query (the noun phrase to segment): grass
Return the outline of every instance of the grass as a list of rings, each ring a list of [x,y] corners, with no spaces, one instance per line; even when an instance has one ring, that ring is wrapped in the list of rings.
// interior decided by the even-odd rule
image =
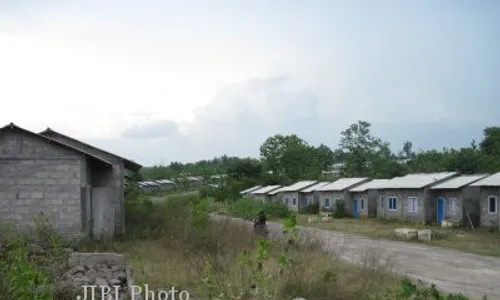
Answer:
[[[420,223],[408,222],[375,218],[361,218],[357,219],[349,218],[334,219],[332,223],[308,223],[308,218],[312,217],[316,219],[317,215],[308,215],[302,214],[297,216],[297,220],[299,225],[307,226],[361,235],[378,239],[387,239],[392,240],[396,239],[394,232],[395,228],[407,227],[416,228],[414,227],[433,229],[433,236],[431,241],[425,243],[430,245],[454,249],[476,254],[500,257],[500,233],[491,231],[485,228],[478,228],[474,231],[466,231],[460,228],[452,229],[438,228],[434,226],[424,226]]]
[[[267,296],[263,295],[255,299],[289,299],[300,296],[309,299],[394,299],[400,288],[400,279],[391,274],[390,264],[380,265],[377,257],[367,259],[365,264],[359,267],[340,260],[338,256],[328,255],[317,251],[318,245],[311,241],[288,248],[285,240],[271,241],[267,249],[263,249],[265,260],[257,249],[258,242],[249,228],[242,224],[237,225],[228,221],[213,222],[208,220],[206,212],[211,211],[214,204],[208,200],[200,200],[193,196],[189,200],[168,201],[164,204],[153,204],[149,203],[129,205],[128,210],[135,212],[127,224],[133,224],[139,219],[143,220],[141,227],[131,229],[129,236],[111,243],[85,245],[85,251],[112,251],[124,253],[128,262],[133,266],[136,282],[147,283],[150,289],[168,288],[172,286],[189,291],[193,297],[204,299],[252,299],[254,290],[251,285],[258,285]],[[261,271],[257,270],[260,263],[263,267]],[[242,258],[243,253],[247,253],[247,258]],[[284,256],[287,262],[283,263]]]
[[[209,218],[208,212],[223,208],[242,212],[244,207],[251,209],[250,216],[256,207],[245,204],[220,204],[207,199],[201,199],[196,195],[170,197],[166,202],[157,203],[141,198],[126,202],[127,235],[114,240],[97,242],[86,241],[75,245],[77,252],[117,252],[125,254],[127,261],[134,269],[134,276],[138,284],[148,284],[149,291],[173,287],[188,291],[193,298],[221,300],[286,300],[301,297],[308,299],[358,299],[362,300],[381,299],[445,299],[428,296],[417,298],[418,291],[407,281],[392,274],[390,260],[383,259],[377,251],[367,250],[360,266],[348,263],[340,259],[342,253],[327,254],[320,252],[318,242],[305,235],[290,246],[288,238],[267,240],[256,239],[251,229],[246,224],[230,222],[227,218],[217,222]],[[63,254],[62,241],[49,229],[50,235],[41,235],[42,242],[47,242],[46,257],[34,258],[27,253],[26,244],[6,242],[7,248],[0,252],[0,299],[75,300],[74,291],[61,290],[57,296],[48,294],[43,296],[37,295],[38,291],[49,291],[51,285],[57,283],[57,272],[66,258]],[[287,229],[294,229],[293,218],[284,223]],[[265,206],[278,215],[282,208]],[[422,292],[426,295],[432,291],[425,287]],[[464,298],[445,298],[450,299],[468,299]]]

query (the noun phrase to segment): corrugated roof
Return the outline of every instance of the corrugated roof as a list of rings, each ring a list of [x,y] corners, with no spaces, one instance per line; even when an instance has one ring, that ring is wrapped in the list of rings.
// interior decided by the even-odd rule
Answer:
[[[500,186],[500,172],[498,172],[480,180],[469,185],[471,186]]]
[[[278,190],[281,192],[293,192],[300,191],[315,184],[318,181],[314,181],[311,180],[307,181],[300,181],[293,184],[292,185],[283,187]]]
[[[268,193],[273,191],[281,187],[280,185],[272,185],[270,186],[266,186],[262,188],[255,190],[249,193],[254,194],[268,194]]]
[[[401,177],[396,177],[390,180],[384,184],[384,189],[416,189],[423,188],[434,183],[457,175],[457,172],[439,172],[435,173],[419,173],[409,174],[405,176]]]
[[[244,194],[248,193],[252,191],[254,191],[258,189],[262,188],[262,186],[258,185],[247,189],[240,192],[240,194]]]
[[[375,179],[368,182],[364,183],[349,190],[351,192],[363,192],[367,190],[376,189],[380,189],[384,187],[386,183],[390,181],[389,179]]]
[[[300,191],[303,193],[310,193],[315,191],[319,188],[328,184],[332,182],[319,182],[315,184]]]
[[[362,182],[363,182],[369,179],[367,178],[342,178],[329,184],[323,186],[317,189],[319,191],[342,191]]]
[[[487,174],[477,174],[473,175],[460,175],[462,176],[452,178],[441,183],[431,187],[431,189],[456,189],[461,188],[477,181],[489,175]]]

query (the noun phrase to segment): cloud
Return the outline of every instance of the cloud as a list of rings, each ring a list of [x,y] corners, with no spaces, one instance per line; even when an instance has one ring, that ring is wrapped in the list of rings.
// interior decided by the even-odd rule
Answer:
[[[122,135],[123,138],[142,139],[155,139],[168,137],[174,134],[178,133],[178,125],[176,122],[167,120],[165,121],[161,121],[150,124],[143,125],[130,128],[124,131]]]

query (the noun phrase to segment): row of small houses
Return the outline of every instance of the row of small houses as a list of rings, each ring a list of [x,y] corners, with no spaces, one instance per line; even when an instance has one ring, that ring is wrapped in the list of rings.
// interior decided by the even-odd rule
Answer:
[[[500,226],[500,216],[498,210],[498,200],[500,196],[500,173],[490,174],[461,175],[455,172],[441,172],[437,173],[418,173],[390,179],[342,178],[332,182],[301,181],[289,186],[257,186],[240,192],[243,196],[264,201],[283,201],[291,210],[298,211],[309,205],[318,203],[321,211],[334,211],[338,201],[342,201],[348,214],[356,218],[360,216],[393,218],[441,224],[444,220],[456,223],[465,222],[474,226],[493,227]]]

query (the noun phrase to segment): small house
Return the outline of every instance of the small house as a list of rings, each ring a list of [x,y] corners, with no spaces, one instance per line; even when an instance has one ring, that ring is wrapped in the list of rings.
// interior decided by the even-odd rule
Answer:
[[[278,185],[269,185],[271,186],[266,186],[262,188],[250,192],[250,196],[252,199],[259,200],[263,202],[267,202],[272,200],[272,195],[268,194],[271,192],[280,188],[282,186]]]
[[[362,216],[377,217],[377,211],[379,195],[379,190],[385,186],[383,185],[389,181],[388,179],[375,179],[354,187],[349,190],[351,194],[352,203],[353,211],[353,215],[356,219],[358,216]]]
[[[251,192],[261,188],[263,187],[259,185],[256,186],[252,187],[244,190],[239,193],[242,196],[246,196]]]
[[[383,188],[379,193],[381,197],[379,202],[377,211],[379,217],[384,217],[430,222],[434,219],[434,214],[436,214],[436,205],[433,204],[433,200],[430,191],[430,187],[459,175],[455,172],[438,172],[436,173],[416,173],[394,178],[385,183]]]
[[[159,184],[161,189],[164,190],[170,190],[176,188],[176,183],[171,180],[165,179],[159,179],[161,180],[156,180],[155,183]]]
[[[289,186],[283,187],[278,190],[284,203],[289,209],[294,211],[298,211],[307,206],[307,202],[305,196],[301,191],[317,183],[317,181],[300,181]]]
[[[42,212],[58,232],[71,235],[81,233],[96,237],[104,235],[110,236],[125,233],[124,191],[126,171],[137,172],[142,166],[132,161],[48,129],[39,134],[26,130],[12,123],[0,129],[0,208],[0,225],[11,224],[15,227],[31,227],[34,215]]]
[[[351,215],[353,213],[353,209],[352,202],[350,196],[349,189],[369,181],[369,178],[342,178],[318,188],[320,204],[320,211],[334,211],[335,207],[338,202],[343,202],[347,214]]]
[[[480,205],[479,201],[480,195],[480,188],[469,185],[487,176],[487,174],[477,174],[475,175],[462,175],[433,186],[430,189],[432,193],[432,200],[430,205],[437,205],[435,219],[431,219],[438,224],[441,224],[443,220],[448,220],[454,223],[460,223],[464,224],[471,223],[476,227],[479,223],[479,219]]]
[[[319,182],[302,190],[301,192],[304,196],[306,202],[306,206],[312,205],[319,204],[319,194],[318,189],[323,186],[330,183],[331,182],[327,182],[323,181],[324,182]]]
[[[472,187],[479,187],[480,189],[479,205],[480,213],[480,226],[485,227],[500,227],[500,215],[498,209],[498,200],[500,196],[500,172],[494,174],[484,178],[469,185]]]

